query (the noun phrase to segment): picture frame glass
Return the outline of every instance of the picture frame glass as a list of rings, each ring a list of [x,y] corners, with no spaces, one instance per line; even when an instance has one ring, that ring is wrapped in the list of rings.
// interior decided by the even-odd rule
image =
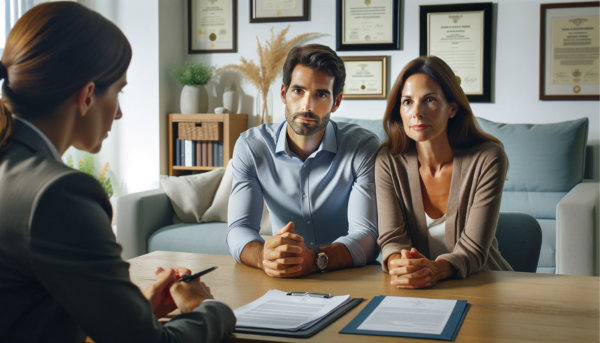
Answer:
[[[236,48],[236,22],[236,10],[237,2],[233,0],[189,0],[189,39],[189,48],[190,52],[235,52]]]
[[[387,95],[387,56],[371,56],[355,57],[341,56],[346,70],[346,77],[343,91],[344,99],[360,99],[365,100],[386,99]]]
[[[450,66],[458,79],[461,86],[466,95],[484,95],[483,84],[484,80],[483,76],[484,58],[483,50],[484,44],[484,11],[467,11],[463,12],[437,12],[427,13],[427,55],[434,55],[440,58]]]
[[[600,36],[599,35],[600,25],[597,6],[593,7],[546,8],[543,32],[545,42],[543,54],[543,96],[598,96],[600,92],[600,68],[598,56]]]
[[[342,0],[343,26],[343,44],[393,44],[393,6],[394,8],[393,0]]]
[[[265,19],[288,18],[301,18],[305,16],[304,9],[304,0],[251,0],[252,12],[252,19]]]

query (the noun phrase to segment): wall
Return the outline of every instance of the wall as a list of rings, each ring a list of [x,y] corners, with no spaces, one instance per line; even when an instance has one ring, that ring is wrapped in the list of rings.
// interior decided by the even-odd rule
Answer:
[[[129,83],[120,98],[124,117],[113,125],[113,129],[96,159],[98,168],[105,162],[110,161],[116,196],[129,193],[158,188],[158,174],[166,174],[167,114],[179,112],[179,98],[181,87],[170,77],[169,72],[187,60],[202,61],[219,66],[239,62],[240,56],[257,61],[256,36],[263,42],[270,36],[272,26],[277,32],[290,25],[289,38],[307,32],[318,32],[326,35],[309,41],[335,47],[335,0],[311,0],[311,21],[304,22],[249,24],[249,1],[238,0],[238,53],[220,54],[187,54],[187,0],[79,0],[84,4],[106,16],[120,27],[131,42],[134,53],[128,76]],[[475,114],[491,120],[510,123],[549,123],[588,117],[590,121],[589,143],[598,147],[600,136],[599,105],[598,101],[576,102],[544,102],[538,100],[539,26],[540,3],[561,2],[565,0],[498,0],[496,6],[497,20],[495,38],[495,102],[488,104],[472,104]],[[419,5],[451,3],[456,1],[432,0],[407,0],[402,2],[401,40],[402,50],[362,52],[339,52],[339,55],[390,55],[390,74],[395,78],[406,63],[419,55],[418,22]],[[249,126],[255,126],[258,119],[254,114],[254,100],[258,90],[235,72],[226,72],[209,83],[209,112],[222,105],[222,88],[231,83],[237,85],[240,98],[238,112],[250,114]],[[346,100],[335,115],[356,118],[381,119],[385,106],[384,100]],[[282,121],[284,108],[277,93],[281,83],[280,76],[272,87],[273,92],[275,121]],[[71,154],[80,159],[83,154],[71,148],[65,155]],[[598,165],[594,174],[598,180]]]
[[[565,0],[496,0],[495,4],[497,19],[495,37],[495,103],[475,103],[471,105],[476,115],[493,121],[511,123],[545,123],[565,121],[583,117],[589,117],[590,126],[588,143],[595,146],[597,152],[600,139],[599,101],[538,101],[539,83],[539,43],[540,3],[565,2]],[[335,49],[336,7],[334,0],[311,0],[311,15],[309,22],[269,23],[249,24],[249,1],[240,0],[238,4],[238,53],[187,55],[188,60],[204,62],[219,66],[238,62],[241,56],[257,61],[256,36],[263,42],[268,38],[273,26],[277,32],[291,24],[288,38],[307,32],[320,32],[328,35],[309,42],[327,45]],[[375,55],[387,55],[391,57],[391,83],[406,63],[419,55],[419,5],[457,3],[452,0],[404,0],[401,5],[401,50],[361,52],[338,52],[340,56]],[[385,108],[385,100],[346,100],[334,116],[373,119],[381,119]],[[258,91],[250,84],[242,80],[239,84],[242,97],[240,113],[254,114],[253,99]],[[222,104],[221,97],[223,87],[238,77],[229,74],[207,85],[213,92],[208,111]],[[284,110],[277,91],[281,83],[280,77],[272,87],[274,94],[275,121],[282,121]],[[460,0],[461,3],[478,2],[482,0]],[[252,118],[250,125],[256,124],[256,118]],[[598,180],[598,166],[594,174]]]
[[[159,131],[160,113],[159,106],[159,0],[81,0],[80,2],[111,20],[124,32],[133,49],[133,56],[128,72],[128,83],[119,98],[123,114],[123,118],[113,124],[109,137],[104,142],[102,151],[95,156],[97,170],[106,162],[110,163],[110,175],[115,189],[115,196],[158,188],[159,160],[160,152]],[[72,148],[63,157],[73,154],[77,158],[81,158],[83,153]]]

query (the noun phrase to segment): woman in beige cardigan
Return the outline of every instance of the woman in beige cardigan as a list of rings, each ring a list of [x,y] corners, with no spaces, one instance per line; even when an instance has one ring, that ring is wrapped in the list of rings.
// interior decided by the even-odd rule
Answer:
[[[501,270],[513,270],[500,254],[495,236],[503,186],[509,162],[500,141],[480,129],[457,78],[447,64],[437,57],[418,57],[409,63],[399,75],[390,93],[384,118],[384,128],[388,137],[377,156],[376,178],[379,224],[379,243],[382,253],[383,269],[392,276],[391,284],[401,288],[425,288],[433,286],[437,281],[452,277],[463,278],[482,269]]]

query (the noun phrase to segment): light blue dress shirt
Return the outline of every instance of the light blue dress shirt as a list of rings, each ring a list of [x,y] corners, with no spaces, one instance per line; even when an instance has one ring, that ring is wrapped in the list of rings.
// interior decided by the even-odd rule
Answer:
[[[376,259],[379,253],[377,243],[377,217],[374,164],[380,141],[375,134],[357,125],[330,121],[327,126],[320,146],[304,162],[290,150],[287,144],[287,121],[279,125],[267,124],[253,128],[243,133],[237,141],[234,149],[232,165],[233,185],[229,202],[227,244],[234,258],[241,263],[240,255],[247,243],[254,241],[264,242],[259,233],[264,199],[269,211],[274,234],[292,220],[295,225],[294,231],[303,237],[308,247],[324,246],[336,242],[344,243],[352,257],[354,266],[361,266]]]

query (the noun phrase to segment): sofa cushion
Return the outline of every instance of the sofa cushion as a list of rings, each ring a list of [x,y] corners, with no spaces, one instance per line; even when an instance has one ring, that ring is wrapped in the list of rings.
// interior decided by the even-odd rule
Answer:
[[[504,189],[506,191],[568,192],[583,179],[585,154],[588,131],[588,117],[570,121],[548,124],[505,124],[493,122],[482,118],[476,118],[485,131],[498,138],[504,145],[509,161],[509,167]]]
[[[148,252],[159,251],[170,251],[224,255],[230,255],[228,247],[226,243],[226,236],[228,229],[227,223],[223,222],[209,222],[211,223],[189,224],[183,223],[166,226],[152,234],[148,240]],[[268,239],[271,235],[260,235],[264,240]]]
[[[538,219],[542,232],[542,242],[539,260],[538,263],[538,272],[555,273],[556,261],[556,220]]]
[[[569,192],[529,192],[509,191],[503,190],[501,205],[500,211],[507,212],[525,212],[537,219],[556,219],[556,208],[560,200]]]
[[[206,210],[201,219],[200,223],[215,222],[228,222],[228,209],[229,199],[232,187],[233,180],[232,169],[232,160],[230,160],[216,192],[211,206]],[[263,204],[263,210],[260,228],[260,235],[272,236],[272,230],[270,216],[266,204]]]
[[[224,168],[220,168],[209,172],[187,176],[178,177],[161,175],[160,180],[161,187],[165,192],[169,199],[178,218],[187,223],[195,223],[200,222],[202,216],[211,204],[224,172]]]
[[[192,224],[176,224],[167,226],[155,232],[148,240],[148,252],[157,251],[172,251],[209,254],[230,255],[226,242],[227,223],[219,222],[210,222],[212,223]]]
[[[359,119],[340,117],[332,117],[331,119],[336,122],[342,122],[356,124],[376,134],[381,142],[382,143],[388,139],[383,128],[383,119],[375,120]]]
[[[210,207],[205,211],[201,219],[200,223],[213,222],[217,221],[220,222],[227,222],[228,208],[229,197],[231,192],[232,186],[233,176],[231,171],[232,167],[232,160],[230,160],[226,168]]]

